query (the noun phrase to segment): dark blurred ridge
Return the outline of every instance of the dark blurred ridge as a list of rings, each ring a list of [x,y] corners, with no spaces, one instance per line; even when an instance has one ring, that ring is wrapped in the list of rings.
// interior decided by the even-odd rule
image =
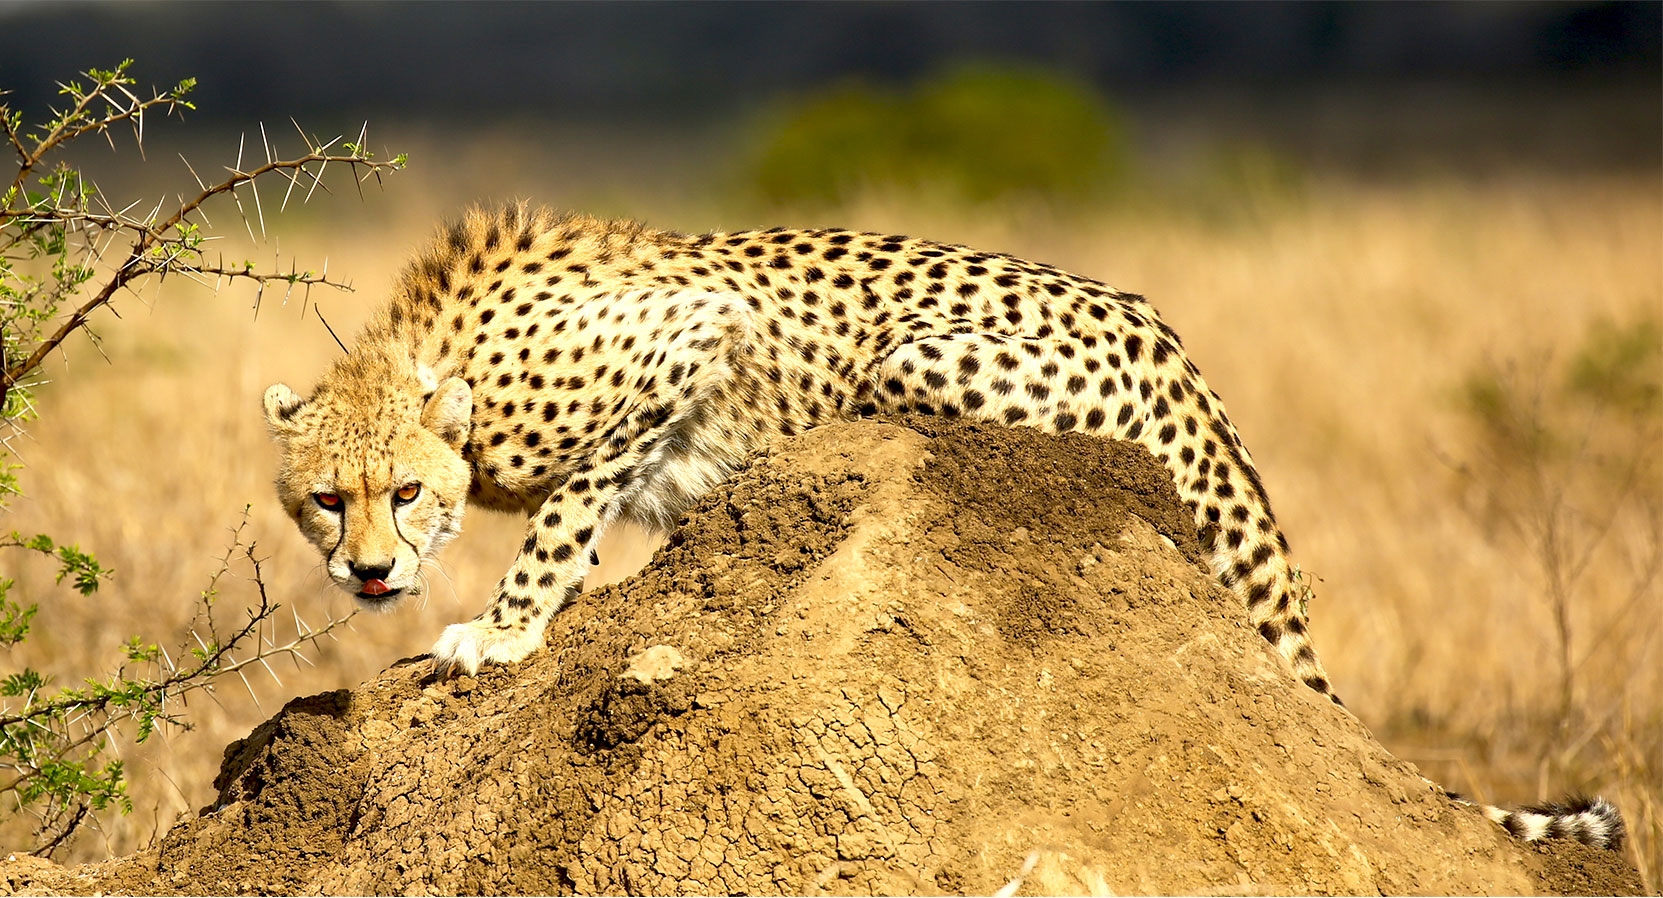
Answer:
[[[513,142],[566,158],[601,182],[610,161],[627,171],[693,170],[741,156],[800,111],[843,96],[893,106],[956,71],[1031,72],[1055,79],[1060,90],[1094,91],[1117,117],[1128,158],[1178,166],[1226,146],[1263,147],[1295,166],[1376,176],[1449,170],[1473,176],[1522,168],[1570,171],[1656,170],[1663,155],[1663,3],[1056,3],[1050,2],[554,3],[0,2],[0,85],[30,122],[39,121],[59,79],[132,56],[140,85],[170,86],[180,78],[197,77],[196,112],[158,132],[228,141],[266,126],[287,140],[290,116],[324,138],[370,125],[372,147],[430,150]],[[954,138],[973,143],[1001,128],[1022,135],[1020,124],[987,105],[979,121]],[[856,134],[872,153],[883,147],[871,128]]]
[[[616,117],[716,114],[841,76],[906,81],[956,58],[1011,58],[1052,66],[1110,92],[1226,84],[1262,88],[1334,80],[1357,83],[1432,79],[1503,83],[1525,79],[1599,78],[1658,84],[1663,7],[1654,3],[1182,3],[385,3],[135,3],[13,2],[0,5],[0,84],[31,93],[72,72],[136,55],[157,82],[198,76],[205,110],[308,111],[361,117],[364,109],[402,116],[491,115],[505,112]]]

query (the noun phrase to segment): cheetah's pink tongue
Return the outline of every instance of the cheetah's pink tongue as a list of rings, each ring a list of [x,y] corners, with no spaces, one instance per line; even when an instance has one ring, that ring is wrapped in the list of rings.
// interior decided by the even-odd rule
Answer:
[[[390,590],[386,583],[380,579],[372,579],[363,583],[361,593],[370,596],[378,596],[389,592]]]

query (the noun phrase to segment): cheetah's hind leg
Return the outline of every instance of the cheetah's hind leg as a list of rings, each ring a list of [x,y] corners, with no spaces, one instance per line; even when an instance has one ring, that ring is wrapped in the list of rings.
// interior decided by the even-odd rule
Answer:
[[[980,333],[964,333],[915,339],[887,356],[873,370],[871,396],[862,411],[961,415],[1011,426],[1028,425],[1053,433],[1078,432],[1139,442],[1167,468],[1179,493],[1192,512],[1215,574],[1246,603],[1250,622],[1309,687],[1339,704],[1310,642],[1300,590],[1281,534],[1251,463],[1217,399],[1180,351],[1150,352],[1155,336],[1084,340],[1064,336],[1039,339]]]

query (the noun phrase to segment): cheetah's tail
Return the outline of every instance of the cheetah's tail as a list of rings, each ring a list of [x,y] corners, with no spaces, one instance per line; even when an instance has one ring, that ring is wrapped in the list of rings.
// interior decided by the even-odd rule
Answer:
[[[1529,806],[1512,810],[1489,805],[1477,805],[1487,818],[1503,827],[1512,835],[1524,841],[1533,841],[1552,838],[1569,838],[1595,848],[1620,850],[1626,838],[1626,827],[1618,810],[1603,798],[1579,796],[1562,801]],[[1472,804],[1451,792],[1450,797],[1467,804]]]

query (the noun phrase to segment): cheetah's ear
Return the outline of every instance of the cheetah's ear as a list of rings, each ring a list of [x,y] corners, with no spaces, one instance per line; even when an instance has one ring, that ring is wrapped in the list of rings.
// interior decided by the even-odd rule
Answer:
[[[425,405],[421,418],[422,424],[441,438],[455,450],[460,451],[471,431],[472,397],[471,388],[465,380],[454,376],[440,383]]]
[[[304,406],[304,399],[284,384],[274,384],[264,394],[263,402],[267,422],[273,436],[279,440],[286,440],[300,431],[294,416]]]

